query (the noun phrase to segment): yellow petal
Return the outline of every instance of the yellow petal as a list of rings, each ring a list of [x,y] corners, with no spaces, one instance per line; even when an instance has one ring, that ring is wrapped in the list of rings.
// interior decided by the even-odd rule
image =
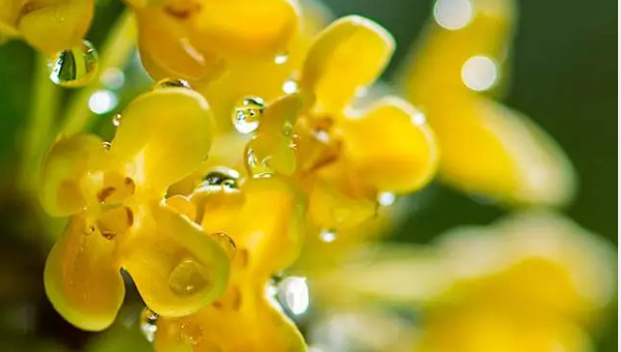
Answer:
[[[408,97],[412,99],[415,105],[425,108],[429,105],[445,104],[452,94],[470,89],[463,82],[462,72],[467,61],[473,57],[487,57],[497,64],[504,62],[508,53],[512,38],[512,23],[515,17],[514,0],[483,0],[451,1],[438,1],[450,6],[469,6],[472,12],[465,11],[467,16],[455,25],[464,25],[452,31],[441,26],[442,20],[441,11],[436,11],[436,18],[440,17],[440,22],[436,22],[430,25],[427,34],[419,45],[412,47],[413,51],[410,57],[405,62],[404,72],[399,75]],[[496,70],[497,76],[503,76],[499,66],[491,68]]]
[[[442,155],[441,165],[442,177],[449,183],[471,192],[490,196],[510,203],[525,204],[544,204],[557,205],[564,204],[572,198],[576,186],[572,167],[566,156],[553,140],[526,117],[497,103],[477,97],[467,99],[453,99],[451,103],[436,107],[433,112],[434,119],[432,124]]]
[[[394,40],[386,30],[377,24],[367,19],[357,16],[347,16],[334,22],[320,33],[310,49],[303,68],[300,86],[302,90],[316,94],[319,111],[332,113],[339,112],[354,97],[357,89],[370,85],[378,78],[389,61],[395,46]]]
[[[292,174],[296,168],[296,154],[292,145],[294,136],[294,125],[302,108],[302,99],[300,95],[296,94],[291,94],[283,97],[270,104],[265,110],[256,136],[248,143],[247,150],[247,169],[251,175],[255,175],[270,174],[274,172],[280,173],[286,175]]]
[[[266,300],[263,290],[254,291],[239,291],[239,307],[221,306],[217,308],[212,305],[194,315],[179,319],[161,319],[158,323],[158,331],[155,337],[154,347],[157,352],[197,352],[207,351],[240,352],[254,351],[259,352],[301,352],[306,351],[306,345],[302,336],[296,327],[289,319],[285,317],[283,312],[270,305]]]
[[[202,96],[195,92],[185,88],[158,89],[142,95],[133,101],[123,112],[123,120],[116,133],[110,152],[121,161],[136,183],[159,192],[165,191],[168,186],[186,176],[198,168],[208,155],[212,140],[213,126],[213,119],[209,106]]]
[[[97,163],[96,159],[100,157],[104,150],[101,139],[92,135],[76,135],[56,142],[48,152],[42,167],[41,188],[39,194],[43,208],[52,216],[64,216],[76,213],[82,210],[87,202],[86,196],[82,191],[81,180]]]
[[[147,306],[160,315],[175,317],[191,314],[204,307],[220,296],[225,289],[229,273],[229,259],[218,243],[202,232],[200,228],[185,217],[173,210],[156,205],[149,208],[145,207],[138,211],[137,220],[133,230],[121,244],[122,250],[120,257],[122,267],[129,272],[140,294]]]
[[[85,217],[81,214],[71,218],[65,233],[50,252],[45,266],[44,279],[46,293],[56,310],[66,319],[77,327],[87,330],[103,330],[113,322],[122,303],[124,295],[124,284],[119,271],[119,267],[115,262],[115,242],[107,239],[87,223]]]
[[[317,225],[320,229],[334,231],[354,227],[373,217],[376,213],[376,203],[371,200],[362,198],[356,199],[348,197],[340,192],[327,182],[318,179],[314,184],[309,195],[309,215],[315,225]]]
[[[139,36],[139,44],[142,63],[151,76],[157,79],[172,77],[194,80],[204,80],[219,73],[222,67],[222,63],[219,57],[210,50],[201,50],[192,39],[194,34],[187,24],[180,22],[163,11],[159,8],[146,8],[138,10]]]
[[[435,173],[438,156],[436,148],[435,139],[422,114],[416,110],[406,102],[394,97],[388,97],[379,101],[373,106],[359,115],[340,120],[343,139],[343,153],[349,164],[356,170],[355,174],[379,191],[389,191],[403,193],[413,191],[425,185]]]
[[[236,54],[249,55],[253,54],[266,55],[273,55],[285,49],[292,36],[296,33],[298,17],[297,10],[292,1],[284,0],[262,0],[258,5],[255,0],[230,0],[226,1],[212,0],[201,1],[201,10],[194,20],[194,25],[204,42],[228,54]]]
[[[229,234],[235,240],[238,248],[247,251],[247,266],[260,277],[267,277],[289,265],[297,258],[301,247],[303,238],[302,221],[305,208],[304,200],[298,189],[280,177],[266,178],[253,179],[242,185],[242,191],[245,195],[245,203],[237,218],[244,220],[239,222],[236,231]]]
[[[94,0],[67,0],[65,1],[34,1],[29,4],[32,10],[21,17],[18,28],[26,40],[36,48],[48,54],[53,54],[59,51],[72,48],[80,44],[89,27],[93,14]]]

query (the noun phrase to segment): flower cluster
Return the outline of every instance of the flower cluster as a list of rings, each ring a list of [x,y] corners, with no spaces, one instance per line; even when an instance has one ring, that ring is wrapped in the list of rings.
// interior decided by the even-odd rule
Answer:
[[[407,285],[416,271],[409,262],[385,272],[367,267],[360,273],[351,267],[335,269],[366,240],[380,233],[391,216],[393,200],[425,187],[437,173],[449,184],[514,205],[562,205],[570,199],[574,183],[571,167],[560,149],[537,126],[480,91],[497,92],[508,45],[513,9],[511,0],[464,0],[469,6],[465,16],[445,18],[446,6],[461,6],[459,1],[438,0],[435,11],[436,18],[422,44],[406,65],[395,88],[375,84],[392,58],[396,42],[386,30],[369,19],[351,15],[327,23],[330,15],[315,3],[289,0],[125,0],[137,20],[139,53],[145,70],[159,83],[133,100],[116,119],[115,136],[109,143],[90,133],[62,134],[49,150],[43,163],[39,199],[50,216],[70,216],[67,228],[50,253],[45,268],[45,289],[51,302],[64,318],[79,328],[98,331],[111,326],[122,304],[127,281],[133,282],[146,306],[145,316],[157,332],[150,338],[158,352],[187,351],[304,351],[305,338],[270,291],[274,276],[287,271],[304,273],[316,286],[318,302],[347,306],[370,297],[391,302],[424,304],[429,319],[417,346],[424,351],[450,350],[445,334],[454,333],[465,350],[483,351],[477,334],[499,337],[495,350],[514,344],[513,335],[541,332],[564,343],[566,323],[592,302],[582,301],[564,270],[574,256],[552,250],[551,258],[518,251],[527,237],[514,236],[537,226],[500,225],[489,231],[510,232],[487,251],[510,263],[489,265],[498,271],[461,275],[476,254],[452,268],[453,251],[447,259],[437,253],[427,269],[443,277],[426,285]],[[12,37],[22,37],[47,55],[79,45],[93,15],[92,0],[19,1],[0,0],[0,33]],[[434,247],[434,251],[472,246],[476,239],[464,245],[458,240]],[[537,306],[537,316],[515,316],[514,309]],[[493,324],[500,317],[509,319],[495,331]],[[558,291],[568,294],[562,301],[556,300]],[[521,287],[525,277],[537,281]],[[533,350],[542,344],[534,335]],[[442,302],[458,302],[459,310]],[[537,330],[529,328],[534,323],[546,325]],[[476,324],[468,323],[476,311]]]

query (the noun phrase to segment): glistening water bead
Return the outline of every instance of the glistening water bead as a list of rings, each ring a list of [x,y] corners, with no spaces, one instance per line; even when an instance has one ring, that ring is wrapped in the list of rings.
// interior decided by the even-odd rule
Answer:
[[[236,106],[233,112],[232,121],[237,131],[243,134],[248,134],[254,132],[259,126],[261,117],[265,107],[265,103],[263,99],[259,97],[246,97]]]
[[[191,85],[186,81],[181,79],[170,78],[166,78],[156,82],[153,87],[153,89],[172,88],[184,88],[191,89]]]
[[[56,84],[65,87],[79,87],[88,84],[96,74],[98,66],[98,56],[96,51],[90,42],[84,40],[81,44],[73,48],[56,53],[48,62],[48,67],[50,71],[49,78]]]

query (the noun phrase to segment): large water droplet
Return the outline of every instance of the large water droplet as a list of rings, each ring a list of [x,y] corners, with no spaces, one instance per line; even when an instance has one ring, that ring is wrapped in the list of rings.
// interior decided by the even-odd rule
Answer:
[[[64,50],[54,55],[50,60],[48,64],[50,71],[50,79],[56,84],[65,87],[79,87],[85,85],[95,76],[98,66],[98,56],[96,51],[90,42],[84,40],[82,44],[68,50]]]
[[[254,132],[259,126],[261,117],[265,108],[265,103],[263,99],[259,97],[246,97],[235,107],[232,118],[236,130],[243,134],[248,134]]]
[[[191,89],[191,85],[186,81],[181,79],[169,78],[165,79],[163,79],[155,83],[153,87],[155,89],[176,88],[184,88]]]
[[[284,308],[293,315],[301,315],[307,311],[310,303],[308,286],[305,278],[292,276],[285,278],[277,284],[278,293],[277,295],[277,299]]]
[[[145,308],[142,312],[141,316],[140,325],[140,329],[142,333],[149,342],[153,342],[156,333],[158,328],[157,327],[158,314],[157,314],[148,308]]]
[[[208,279],[204,275],[204,266],[192,259],[187,259],[180,262],[170,273],[168,283],[170,288],[175,294],[183,296],[186,295],[191,295],[198,291],[199,291],[206,287],[209,283]]]
[[[197,191],[216,192],[222,191],[227,192],[237,191],[239,188],[238,182],[240,177],[239,173],[233,169],[223,167],[219,167],[211,170],[203,179],[200,185],[198,186]]]
[[[234,241],[231,237],[224,233],[215,233],[210,235],[224,250],[229,260],[233,260],[236,254],[237,247]]]

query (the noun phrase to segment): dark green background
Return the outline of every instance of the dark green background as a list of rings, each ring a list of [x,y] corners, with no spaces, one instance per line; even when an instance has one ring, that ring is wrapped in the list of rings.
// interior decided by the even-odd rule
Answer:
[[[575,201],[565,212],[583,226],[607,238],[616,245],[617,239],[617,2],[613,0],[524,0],[520,2],[520,17],[513,50],[512,84],[505,103],[528,115],[552,135],[570,156],[578,173],[581,188]],[[33,210],[13,187],[13,171],[18,155],[19,140],[30,102],[30,87],[34,57],[32,51],[22,43],[10,42],[0,48],[0,189],[1,253],[5,257],[0,264],[23,269],[26,281],[38,282],[43,256],[18,239],[36,227]],[[399,240],[425,242],[447,228],[468,223],[488,223],[504,213],[497,206],[483,203],[439,184],[435,184],[413,197],[417,205],[397,236]],[[420,34],[423,24],[430,17],[433,1],[427,0],[325,0],[337,15],[359,14],[372,18],[390,30],[397,39],[398,49],[387,75],[395,74],[394,69],[407,51],[410,43]],[[33,298],[38,299],[44,322],[34,330],[37,335],[56,336],[64,331],[64,340],[78,346],[83,335],[67,326],[53,312],[40,293],[40,287],[34,283]],[[100,9],[89,37],[96,45],[103,38],[111,19],[121,8],[120,3],[112,1],[104,9]],[[616,351],[616,312],[611,312],[606,336],[598,336],[599,351]],[[0,290],[0,311],[8,311],[21,302],[19,298]],[[14,262],[6,262],[7,252],[18,253]],[[11,271],[0,270],[0,277]],[[4,317],[0,322],[0,329],[4,328]]]

